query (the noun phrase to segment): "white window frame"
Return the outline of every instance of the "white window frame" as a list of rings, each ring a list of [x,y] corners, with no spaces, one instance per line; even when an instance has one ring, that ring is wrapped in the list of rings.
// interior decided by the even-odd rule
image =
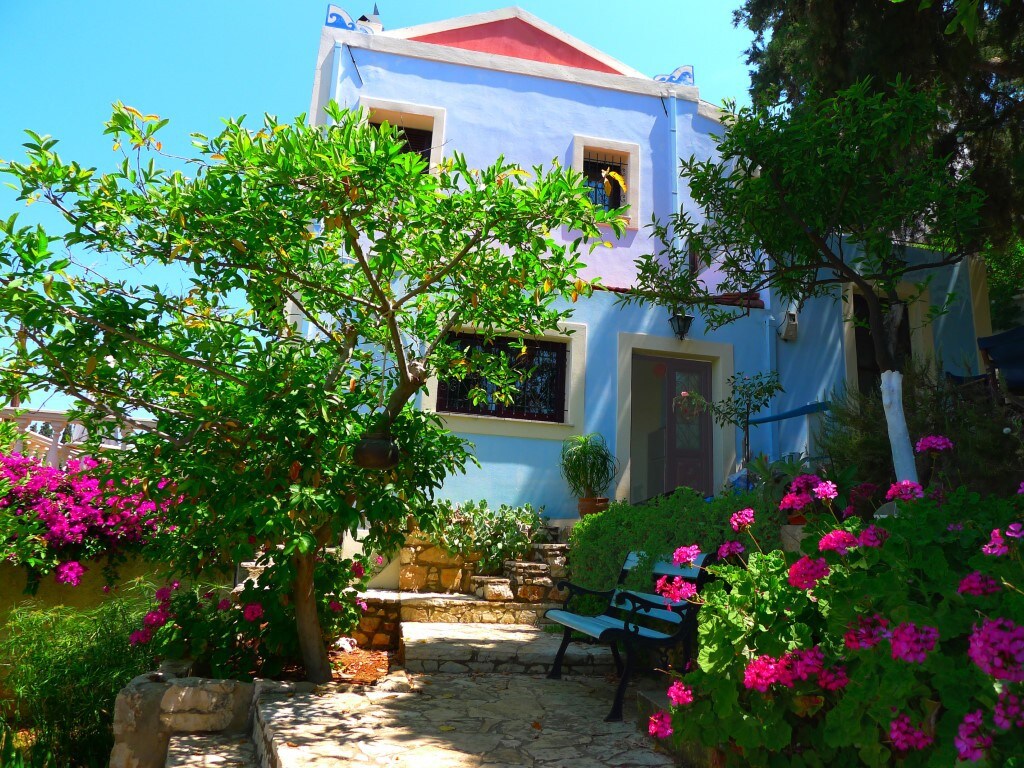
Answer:
[[[430,130],[432,135],[429,163],[431,168],[436,168],[441,162],[444,156],[446,112],[445,108],[366,96],[359,96],[359,106],[368,110],[370,121],[376,123],[385,121],[394,126]]]
[[[640,151],[640,144],[611,139],[575,134],[573,138],[572,157],[572,167],[579,172],[583,172],[585,150],[616,153],[627,157],[626,199],[629,206],[627,219],[629,228],[636,228],[644,215],[643,199],[641,194]]]

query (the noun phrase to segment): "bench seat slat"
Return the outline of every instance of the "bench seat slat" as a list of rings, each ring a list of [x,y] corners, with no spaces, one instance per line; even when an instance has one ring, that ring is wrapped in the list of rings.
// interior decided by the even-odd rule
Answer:
[[[559,624],[580,632],[596,639],[601,640],[613,634],[622,634],[626,632],[633,634],[631,624],[629,629],[625,629],[623,621],[606,616],[587,617],[559,609],[553,609],[546,612],[546,617]],[[636,634],[652,641],[660,641],[668,639],[672,636],[640,625]]]

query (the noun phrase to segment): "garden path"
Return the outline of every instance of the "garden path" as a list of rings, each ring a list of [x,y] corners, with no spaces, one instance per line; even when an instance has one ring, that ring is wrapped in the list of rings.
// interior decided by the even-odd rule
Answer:
[[[253,731],[261,765],[277,768],[321,768],[351,766],[406,768],[614,768],[675,765],[671,757],[655,751],[649,738],[638,730],[634,712],[623,723],[603,723],[608,706],[611,684],[602,677],[578,676],[556,681],[533,675],[471,674],[434,674],[412,675],[403,670],[392,673],[376,687],[362,690],[326,687],[317,693],[268,695],[261,698]]]

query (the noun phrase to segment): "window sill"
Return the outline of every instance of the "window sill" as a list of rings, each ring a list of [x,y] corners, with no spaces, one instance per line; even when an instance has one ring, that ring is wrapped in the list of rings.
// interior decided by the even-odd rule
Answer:
[[[561,423],[492,416],[486,416],[438,411],[437,415],[441,417],[447,428],[453,432],[561,441],[580,432],[574,424],[565,422]]]

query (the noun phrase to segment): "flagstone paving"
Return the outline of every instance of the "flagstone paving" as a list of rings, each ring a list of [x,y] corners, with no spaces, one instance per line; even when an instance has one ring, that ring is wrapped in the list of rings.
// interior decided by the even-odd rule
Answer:
[[[575,676],[556,681],[533,675],[469,674],[433,674],[411,675],[403,670],[391,674],[376,687],[363,689],[326,686],[315,693],[272,694],[260,697],[253,736],[261,764],[270,768],[339,768],[343,766],[387,766],[391,768],[627,768],[673,766],[670,756],[654,751],[651,740],[639,732],[632,710],[622,723],[603,723],[615,686],[603,677]]]

